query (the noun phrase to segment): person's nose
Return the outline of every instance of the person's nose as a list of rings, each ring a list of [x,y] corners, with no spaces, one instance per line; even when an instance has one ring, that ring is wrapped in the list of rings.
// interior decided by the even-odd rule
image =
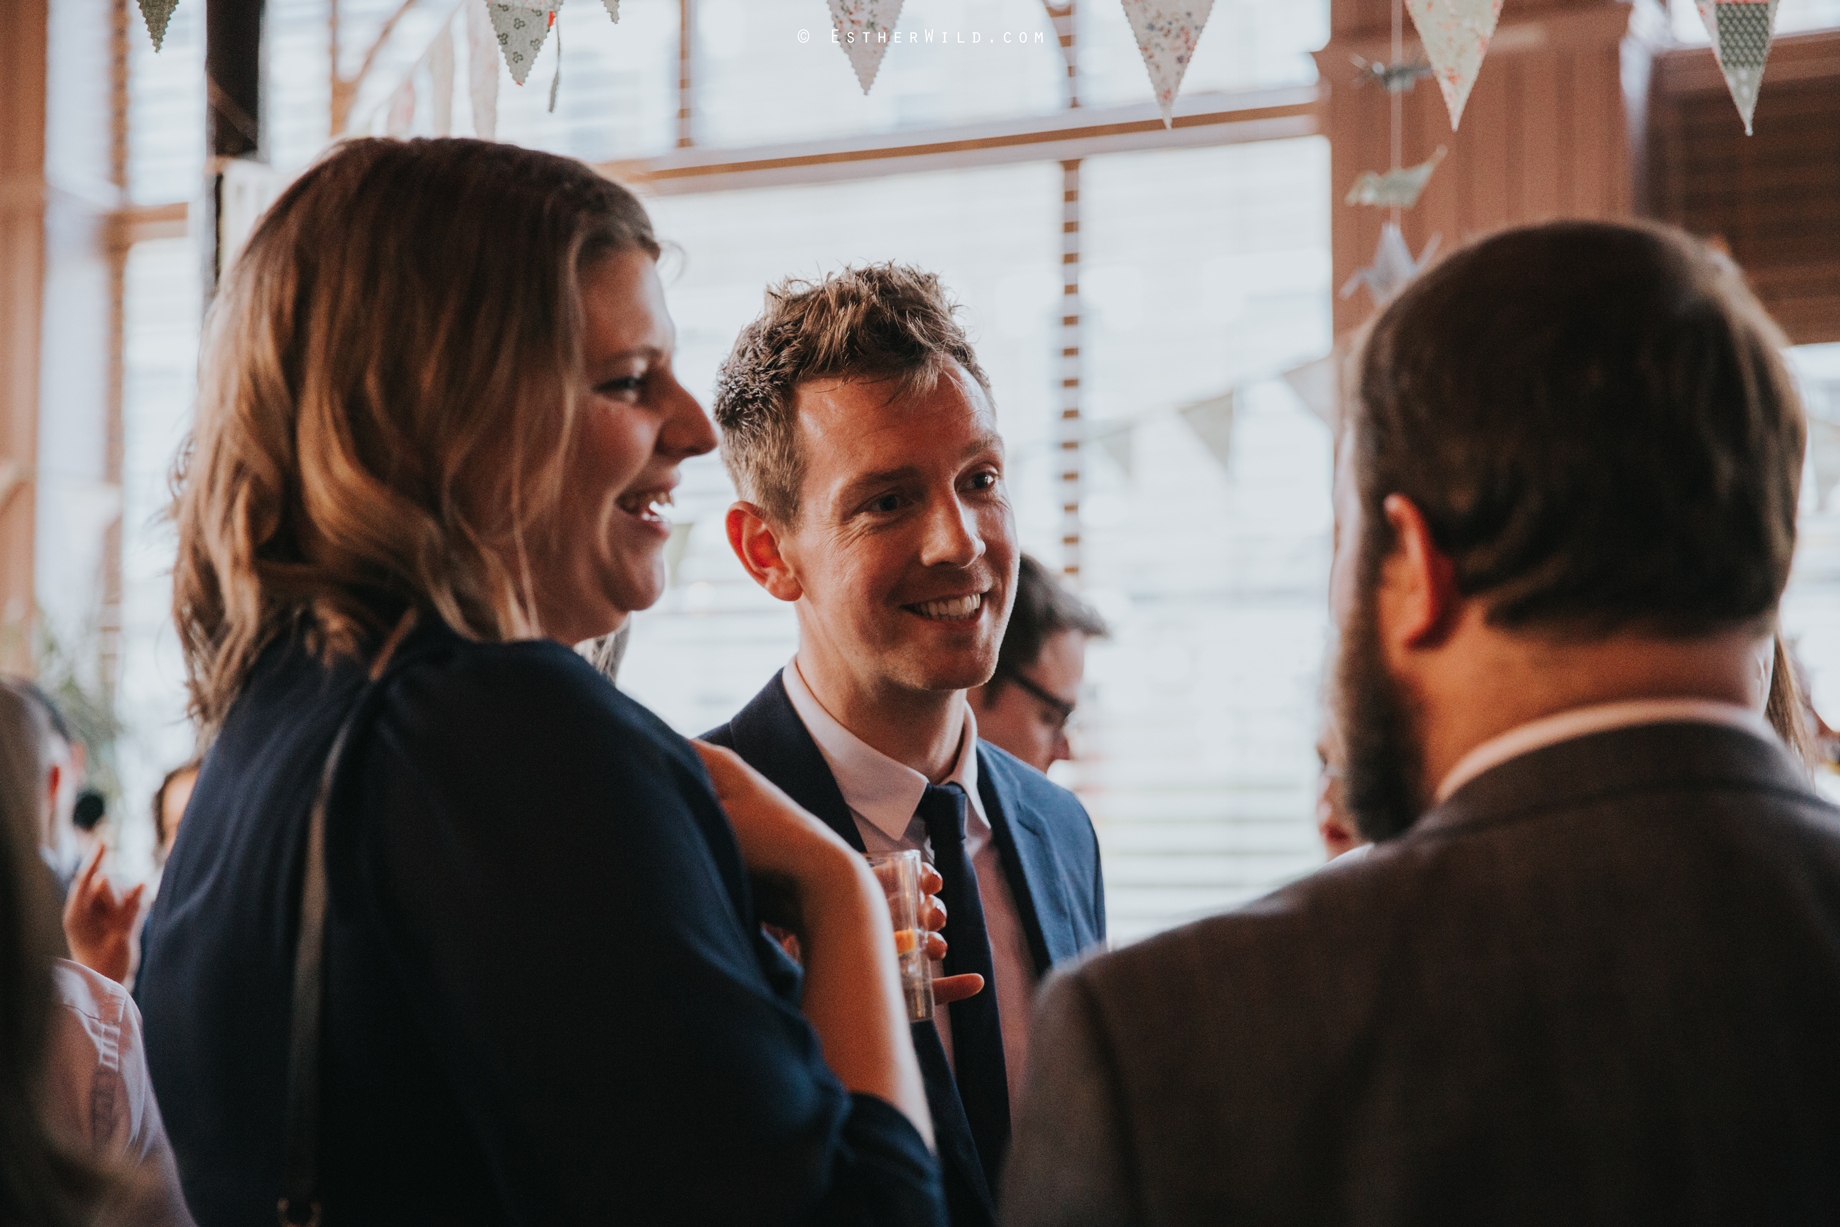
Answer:
[[[665,418],[659,437],[658,450],[676,460],[709,453],[717,446],[718,439],[714,424],[705,410],[689,391],[673,381]]]
[[[1065,729],[1056,730],[1050,758],[1050,763],[1061,761],[1072,761],[1074,756],[1069,737]]]
[[[929,511],[922,557],[923,564],[929,566],[947,565],[963,568],[969,566],[983,556],[987,549],[974,511],[960,500],[955,491],[949,496],[935,501]]]

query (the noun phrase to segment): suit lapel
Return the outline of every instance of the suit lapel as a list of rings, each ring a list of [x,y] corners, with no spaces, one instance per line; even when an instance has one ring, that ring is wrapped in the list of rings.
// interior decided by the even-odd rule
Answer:
[[[1027,938],[1037,977],[1045,976],[1055,963],[1078,952],[1078,943],[1060,898],[1061,884],[1050,845],[1044,835],[1029,824],[1033,816],[1027,813],[1001,764],[980,744],[978,748],[979,790],[1016,908]]]
[[[827,824],[859,852],[866,852],[865,843],[829,766],[792,705],[779,673],[729,724],[736,752],[798,803]]]

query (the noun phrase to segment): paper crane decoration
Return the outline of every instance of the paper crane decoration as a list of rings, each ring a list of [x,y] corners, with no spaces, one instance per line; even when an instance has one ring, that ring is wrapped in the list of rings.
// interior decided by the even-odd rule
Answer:
[[[1457,130],[1463,111],[1497,25],[1503,0],[1405,0],[1445,99],[1453,131]]]
[[[619,23],[619,10],[620,0],[603,0],[604,6],[613,22]]]
[[[164,37],[172,15],[178,4],[178,0],[140,0],[140,7],[152,42],[156,52],[162,47]]]
[[[1383,306],[1399,293],[1431,260],[1440,242],[1440,236],[1434,236],[1415,260],[1399,227],[1391,222],[1383,224],[1382,234],[1371,266],[1357,271],[1341,289],[1340,296],[1345,299],[1351,297],[1362,284],[1366,285],[1377,306]]]
[[[904,0],[829,0],[837,38],[848,56],[864,94],[869,93],[898,22]]]
[[[1697,7],[1711,40],[1713,50],[1748,135],[1752,134],[1752,120],[1773,34],[1778,0],[1697,0]]]
[[[1121,0],[1131,24],[1167,127],[1173,127],[1173,109],[1176,97],[1212,9],[1214,0]]]
[[[1369,60],[1354,54],[1351,58],[1359,73],[1356,79],[1356,85],[1377,84],[1390,94],[1410,92],[1418,81],[1435,75],[1435,71],[1429,64],[1422,61],[1409,61],[1392,64]]]
[[[1412,167],[1390,170],[1384,173],[1366,171],[1358,178],[1345,199],[1346,204],[1408,209],[1415,206],[1434,171],[1446,155],[1447,150],[1441,145],[1429,160]]]

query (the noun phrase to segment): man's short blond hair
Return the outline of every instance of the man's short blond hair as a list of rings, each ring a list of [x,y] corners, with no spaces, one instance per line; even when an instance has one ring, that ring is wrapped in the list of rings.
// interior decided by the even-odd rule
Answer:
[[[797,519],[804,464],[796,429],[796,391],[801,384],[815,379],[846,378],[890,382],[889,397],[926,394],[955,362],[990,396],[989,384],[939,277],[906,265],[888,263],[846,268],[816,281],[789,278],[768,289],[764,313],[744,329],[718,375],[713,412],[722,436],[721,453],[738,491],[775,522],[789,524]]]

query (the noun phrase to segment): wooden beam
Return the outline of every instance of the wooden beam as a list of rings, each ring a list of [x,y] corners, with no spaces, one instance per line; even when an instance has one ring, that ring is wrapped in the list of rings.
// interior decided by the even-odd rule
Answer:
[[[1050,115],[915,132],[727,150],[688,149],[652,158],[602,163],[598,170],[656,196],[760,187],[833,182],[915,172],[1045,161],[1070,161],[1101,154],[1228,144],[1314,135],[1321,131],[1319,93],[1314,85],[1261,91],[1206,93],[1180,99],[1172,128],[1165,129],[1159,109],[1151,103],[1105,108],[1081,108]]]
[[[0,45],[0,161],[0,671],[29,675],[32,666],[31,633],[34,604],[34,553],[41,340],[45,263],[45,142],[48,53],[48,0],[9,0],[8,36]]]
[[[266,0],[206,0],[206,138],[208,155],[203,203],[206,214],[199,229],[206,304],[215,292],[223,254],[219,238],[224,160],[240,158],[263,160],[266,134],[263,59],[263,34]]]

